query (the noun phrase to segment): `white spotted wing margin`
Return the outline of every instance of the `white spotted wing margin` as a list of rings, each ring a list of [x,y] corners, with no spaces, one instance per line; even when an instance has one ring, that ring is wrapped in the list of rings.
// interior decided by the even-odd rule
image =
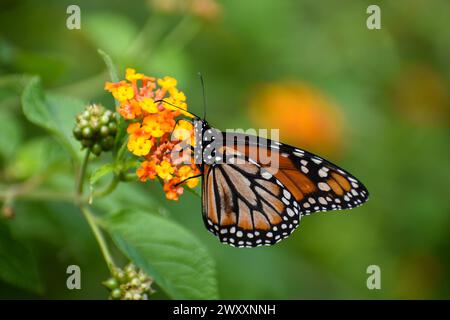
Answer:
[[[221,242],[237,247],[245,247],[270,246],[289,236],[299,224],[301,216],[298,203],[284,185],[273,175],[253,161],[245,158],[244,163],[234,163],[215,164],[205,167],[202,184],[202,204],[203,218],[205,225],[209,231],[219,238]]]
[[[284,153],[289,154],[289,158],[295,164],[296,168],[308,177],[314,184],[317,187],[315,191],[307,194],[299,203],[302,215],[308,215],[315,212],[320,212],[350,209],[358,207],[367,201],[369,197],[369,193],[366,187],[358,179],[348,172],[329,161],[307,151],[286,145],[280,145],[280,150]]]

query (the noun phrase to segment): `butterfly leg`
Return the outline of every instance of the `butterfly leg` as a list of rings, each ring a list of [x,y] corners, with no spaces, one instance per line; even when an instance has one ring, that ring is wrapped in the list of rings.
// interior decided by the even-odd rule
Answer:
[[[182,184],[191,179],[201,177],[202,175],[203,174],[200,174],[193,176],[185,179],[176,184],[175,183],[175,187],[176,187]]]

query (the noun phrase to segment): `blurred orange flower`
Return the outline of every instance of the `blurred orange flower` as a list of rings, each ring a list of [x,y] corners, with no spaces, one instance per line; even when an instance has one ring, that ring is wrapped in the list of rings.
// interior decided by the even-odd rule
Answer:
[[[148,0],[151,7],[156,10],[163,12],[170,13],[190,13],[195,16],[199,17],[206,20],[212,21],[217,19],[220,15],[222,11],[221,5],[215,0]]]
[[[187,140],[191,145],[195,145],[193,127],[189,121],[180,119],[176,127],[177,120],[181,115],[192,117],[187,111],[186,95],[176,88],[177,80],[167,76],[161,79],[151,78],[128,67],[126,71],[125,79],[116,83],[107,82],[104,89],[109,91],[119,103],[118,111],[125,120],[134,121],[129,124],[127,129],[128,137],[127,147],[130,152],[144,160],[136,172],[140,181],[144,182],[159,177],[164,185],[164,190],[168,200],[178,200],[184,189],[179,183],[189,178],[186,182],[187,187],[194,188],[198,183],[199,178],[191,178],[199,174],[199,170],[192,162],[192,157],[188,154],[176,158],[172,157],[173,153],[180,151],[179,143]],[[162,98],[171,104],[161,102]]]
[[[337,155],[342,147],[344,119],[340,109],[326,98],[322,93],[306,84],[301,82],[281,82],[271,84],[261,85],[255,90],[250,102],[250,114],[251,118],[258,126],[266,128],[276,128],[280,129],[280,139],[293,145],[315,152],[327,155]]]

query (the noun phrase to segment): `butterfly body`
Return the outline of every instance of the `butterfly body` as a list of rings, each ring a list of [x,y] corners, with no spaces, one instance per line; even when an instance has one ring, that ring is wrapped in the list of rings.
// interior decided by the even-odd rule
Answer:
[[[315,212],[355,208],[368,200],[368,192],[364,185],[353,176],[325,159],[301,149],[260,137],[238,133],[221,132],[210,126],[205,120],[199,120],[194,123],[196,142],[194,158],[203,176],[202,183],[202,214],[206,228],[223,242],[236,247],[251,247],[274,244],[289,236],[299,225],[301,217]]]

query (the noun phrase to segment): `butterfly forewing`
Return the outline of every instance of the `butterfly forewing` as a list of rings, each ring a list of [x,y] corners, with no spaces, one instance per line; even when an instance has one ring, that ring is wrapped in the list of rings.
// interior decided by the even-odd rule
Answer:
[[[235,139],[224,135],[224,141],[227,146],[254,158],[254,160],[280,180],[283,184],[294,196],[300,205],[301,214],[309,214],[314,212],[355,208],[367,201],[369,194],[364,185],[352,175],[329,161],[307,151],[284,144],[259,137],[248,139],[248,135],[237,134]],[[267,162],[268,157],[271,161],[267,165],[260,162]]]

